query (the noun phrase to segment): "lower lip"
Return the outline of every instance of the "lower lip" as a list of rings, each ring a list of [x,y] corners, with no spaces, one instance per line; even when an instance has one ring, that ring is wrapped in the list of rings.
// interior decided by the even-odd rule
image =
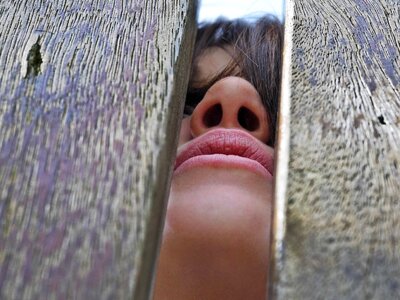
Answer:
[[[271,180],[272,176],[270,172],[264,168],[261,164],[254,160],[247,158],[235,155],[215,154],[210,155],[202,155],[193,157],[183,162],[174,172],[175,176],[190,169],[200,167],[212,167],[218,169],[226,168],[231,169],[243,169],[260,175]]]

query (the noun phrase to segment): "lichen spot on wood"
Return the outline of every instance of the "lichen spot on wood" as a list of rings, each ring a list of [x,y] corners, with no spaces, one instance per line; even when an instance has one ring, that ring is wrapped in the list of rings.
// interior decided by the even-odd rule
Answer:
[[[25,78],[32,76],[34,77],[41,73],[41,66],[43,62],[42,56],[40,50],[41,52],[40,37],[32,46],[28,53],[27,58],[27,69],[26,73]]]

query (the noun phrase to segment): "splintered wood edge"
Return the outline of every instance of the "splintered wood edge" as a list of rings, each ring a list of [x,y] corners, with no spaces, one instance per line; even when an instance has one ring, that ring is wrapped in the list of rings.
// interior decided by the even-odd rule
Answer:
[[[294,5],[293,0],[285,0],[284,38],[282,74],[281,94],[279,104],[279,109],[276,151],[275,160],[276,158],[274,199],[271,232],[270,261],[269,268],[268,299],[278,299],[278,286],[283,265],[284,239],[286,231],[286,211],[287,203],[286,199],[287,191],[290,142],[290,126],[291,84],[291,70],[292,60],[291,62],[293,43],[293,27]]]
[[[142,259],[134,293],[131,299],[153,299],[155,279],[156,279],[156,267],[160,250],[162,238],[162,234],[169,192],[165,194],[163,189],[156,188],[149,215],[146,222],[146,232],[141,255]],[[197,28],[198,0],[185,0],[187,4],[186,19],[184,26],[182,39],[179,48],[178,56],[175,60],[175,65],[173,71],[173,87],[171,99],[186,99],[181,96],[186,93],[189,76],[188,62],[190,64],[194,48],[195,36],[193,32],[195,33]],[[169,143],[169,149],[160,156],[158,165],[157,174],[161,174],[168,175],[159,180],[158,187],[164,187],[167,185],[168,192],[170,185],[174,158],[176,154],[178,139],[178,135],[176,135],[173,141]],[[171,115],[167,125],[166,132],[179,132],[176,127],[176,123],[180,122],[181,118],[177,118],[176,112]],[[179,111],[183,114],[183,101],[179,106]]]

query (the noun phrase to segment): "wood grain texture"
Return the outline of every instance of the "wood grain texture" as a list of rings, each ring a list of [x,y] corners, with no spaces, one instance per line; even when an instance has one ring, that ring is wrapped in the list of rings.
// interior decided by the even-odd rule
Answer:
[[[188,68],[194,41],[196,0],[117,0],[113,1],[55,0],[49,1],[4,0],[0,4],[0,299],[146,299],[149,294],[170,176],[170,169],[176,149],[178,127],[188,75]]]
[[[292,44],[291,58],[290,139],[289,167],[287,177],[287,206],[283,241],[275,239],[273,299],[398,299],[400,291],[400,2],[396,0],[291,0],[288,5],[294,5],[292,25]]]

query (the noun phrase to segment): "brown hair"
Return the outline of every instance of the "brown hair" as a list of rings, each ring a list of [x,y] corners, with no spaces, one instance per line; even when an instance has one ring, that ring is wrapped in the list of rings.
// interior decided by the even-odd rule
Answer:
[[[250,82],[256,89],[260,95],[264,106],[266,109],[273,134],[268,144],[274,145],[277,116],[278,102],[281,73],[281,59],[283,39],[283,27],[280,21],[276,17],[267,15],[254,22],[246,21],[242,19],[232,20],[219,19],[212,23],[203,23],[199,25],[193,59],[191,74],[186,102],[186,106],[193,109],[201,100],[208,88],[221,78],[231,75],[239,76]],[[219,47],[227,49],[227,47],[233,47],[234,52],[233,63],[222,72],[201,87],[195,87],[194,82],[195,75],[197,71],[196,64],[196,60],[208,47]],[[238,75],[236,69],[240,70]]]

